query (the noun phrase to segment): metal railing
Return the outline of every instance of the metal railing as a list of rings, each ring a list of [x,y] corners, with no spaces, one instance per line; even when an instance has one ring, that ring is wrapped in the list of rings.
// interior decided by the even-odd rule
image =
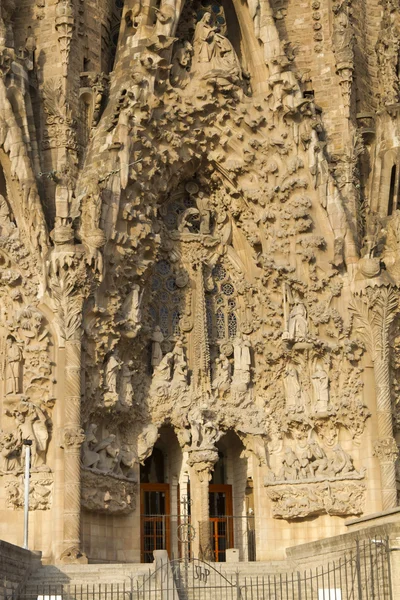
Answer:
[[[223,567],[196,559],[185,559],[168,561],[160,566],[149,570],[146,576],[131,576],[122,584],[102,584],[73,586],[33,586],[28,584],[22,592],[12,593],[7,597],[13,600],[396,600],[393,595],[391,577],[389,539],[375,539],[356,542],[355,546],[338,558],[312,568],[290,572],[270,574],[248,577],[238,571],[232,576],[224,574]]]

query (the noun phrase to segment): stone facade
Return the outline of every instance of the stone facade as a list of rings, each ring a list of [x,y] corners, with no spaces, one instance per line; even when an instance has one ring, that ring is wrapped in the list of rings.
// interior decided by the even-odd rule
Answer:
[[[0,18],[0,538],[21,545],[23,533],[22,440],[31,439],[30,548],[41,551],[46,562],[140,561],[143,550],[142,514],[151,514],[145,485],[162,485],[163,514],[181,516],[190,506],[194,555],[210,553],[210,485],[229,486],[236,547],[247,558],[242,524],[253,518],[257,560],[282,559],[286,547],[344,533],[344,519],[396,508],[398,501],[399,389],[400,180],[399,109],[399,5],[393,0],[192,0],[2,0]]]

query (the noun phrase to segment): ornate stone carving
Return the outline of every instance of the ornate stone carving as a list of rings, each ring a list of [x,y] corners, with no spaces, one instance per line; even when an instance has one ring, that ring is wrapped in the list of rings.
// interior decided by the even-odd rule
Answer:
[[[279,485],[268,490],[267,494],[272,503],[273,518],[288,520],[323,514],[343,516],[360,515],[363,511],[365,500],[365,485],[347,481],[312,483],[305,485]]]
[[[136,507],[136,497],[138,490],[138,485],[135,481],[119,480],[107,474],[98,474],[85,470],[82,473],[82,507],[89,511],[114,515],[124,515],[132,513]]]
[[[53,478],[46,474],[39,474],[37,473],[32,475],[30,483],[29,498],[29,511],[44,510],[50,510],[52,505],[53,493]],[[8,508],[16,510],[20,510],[24,508],[24,484],[22,479],[17,480],[10,480],[5,483],[6,493],[6,499]]]

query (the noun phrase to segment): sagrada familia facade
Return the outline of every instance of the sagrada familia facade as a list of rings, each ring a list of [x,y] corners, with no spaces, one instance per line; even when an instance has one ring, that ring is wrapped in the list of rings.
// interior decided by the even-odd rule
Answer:
[[[396,508],[400,483],[396,466],[400,436],[400,85],[400,0],[1,0],[0,25],[0,539],[22,545],[24,440],[31,441],[30,519],[29,548],[41,551],[45,562],[146,562],[157,547],[179,556],[184,543],[192,555],[223,562],[230,547],[238,549],[241,560],[281,559],[286,547],[343,533],[347,519]]]

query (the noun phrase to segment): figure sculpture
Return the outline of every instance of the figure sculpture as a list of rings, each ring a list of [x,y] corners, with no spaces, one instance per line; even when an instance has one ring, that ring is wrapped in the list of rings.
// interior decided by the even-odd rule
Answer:
[[[287,447],[286,446],[284,456],[282,460],[282,467],[280,472],[277,478],[282,481],[297,480],[299,471],[299,463],[298,459],[296,455],[291,448]]]
[[[314,390],[315,404],[315,409],[317,413],[323,413],[328,410],[329,398],[329,380],[328,375],[324,369],[318,364],[316,370],[311,376]]]
[[[22,358],[22,353],[16,341],[12,338],[8,336],[7,341],[6,373],[6,395],[20,393],[20,369]]]
[[[160,364],[163,358],[163,354],[161,345],[164,340],[164,336],[159,325],[157,325],[154,330],[152,337],[152,345],[151,364],[154,370]]]
[[[98,444],[98,441],[96,435],[97,425],[92,423],[88,427],[85,433],[85,439],[82,445],[82,463],[84,467],[89,468],[96,469],[98,463],[100,459],[100,455],[98,453],[95,449]]]
[[[216,359],[215,364],[215,372],[214,377],[212,381],[212,389],[216,390],[222,394],[228,391],[230,387],[232,371],[232,366],[229,360],[225,355],[221,355],[221,357]]]
[[[109,359],[106,366],[105,373],[106,386],[107,390],[110,394],[117,394],[117,383],[118,373],[122,365],[122,361],[114,354],[112,354]]]
[[[294,306],[290,312],[289,317],[288,327],[289,339],[296,342],[305,340],[308,334],[307,313],[304,303],[297,301]]]
[[[129,338],[135,337],[141,328],[142,315],[141,304],[144,292],[144,288],[141,292],[139,284],[133,284],[131,292],[128,295],[123,304],[122,309],[124,328],[124,335]]]
[[[286,368],[284,375],[284,386],[286,402],[286,408],[288,411],[295,412],[301,411],[303,408],[302,395],[302,391],[298,373],[297,369],[293,366],[289,364]]]
[[[248,339],[238,335],[235,339],[233,344],[234,346],[234,371],[232,383],[240,392],[246,392],[251,380],[251,371],[250,373],[251,366],[250,343]]]
[[[330,467],[334,474],[335,475],[346,475],[350,473],[354,473],[355,469],[353,463],[353,461],[349,454],[344,451],[340,444],[337,444],[333,449],[334,455],[330,463]]]
[[[16,472],[20,467],[20,457],[21,447],[16,437],[11,433],[0,432],[0,473]]]
[[[182,89],[186,87],[190,80],[190,71],[193,53],[193,48],[190,42],[184,40],[183,44],[175,52],[172,59],[172,66],[170,76],[171,85]]]
[[[22,446],[22,440],[32,440],[31,451],[31,463],[33,468],[37,470],[49,470],[45,463],[46,459],[47,446],[49,435],[47,424],[47,418],[42,409],[30,402],[21,402],[18,409],[11,412],[6,409],[6,414],[14,417],[16,426],[18,443]]]
[[[194,77],[207,80],[227,80],[232,83],[239,83],[242,73],[240,64],[235,51],[229,40],[219,32],[218,28],[213,26],[212,21],[211,14],[206,12],[197,24],[195,30],[193,48],[194,48],[193,65],[193,71]]]

